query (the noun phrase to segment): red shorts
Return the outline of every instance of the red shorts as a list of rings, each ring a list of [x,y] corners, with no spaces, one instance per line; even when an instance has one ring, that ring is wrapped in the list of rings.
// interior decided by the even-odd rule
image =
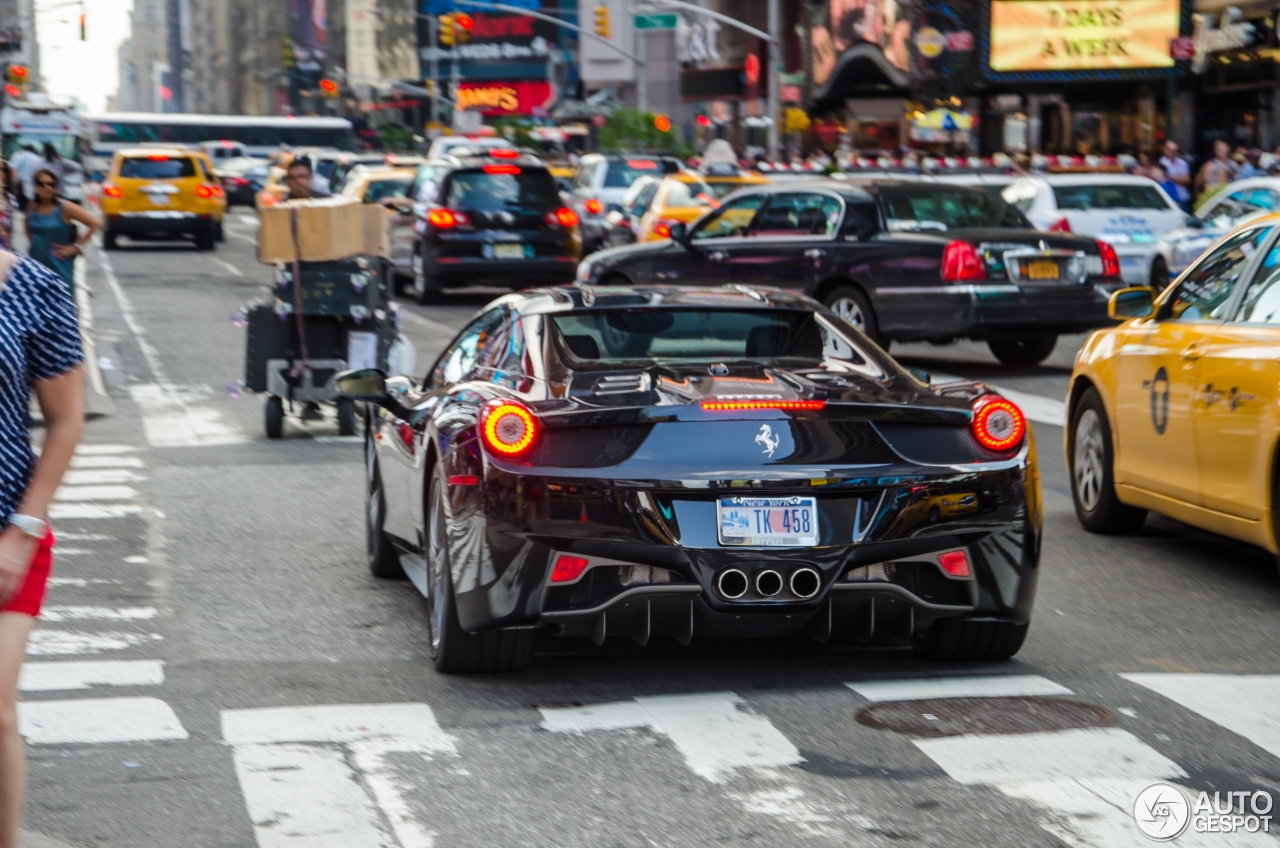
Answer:
[[[45,594],[47,581],[52,569],[53,551],[55,540],[51,529],[40,542],[34,555],[23,584],[18,591],[0,611],[23,613],[34,617],[39,615]]]

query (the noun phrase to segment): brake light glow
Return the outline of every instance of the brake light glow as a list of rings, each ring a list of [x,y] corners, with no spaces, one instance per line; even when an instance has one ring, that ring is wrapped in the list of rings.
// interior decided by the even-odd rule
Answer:
[[[453,486],[476,486],[479,482],[478,476],[474,475],[450,475],[448,478],[448,485]]]
[[[732,411],[773,409],[793,411],[811,411],[822,410],[825,406],[825,400],[785,400],[755,399],[753,400],[732,400],[716,401],[704,400],[701,404],[701,409],[709,411]]]
[[[936,559],[939,565],[946,574],[952,577],[965,578],[972,576],[971,568],[965,551],[949,551],[937,555]]]
[[[519,150],[508,148],[492,148],[489,152],[493,158],[504,159],[515,159],[519,158],[520,154]]]
[[[152,161],[169,161],[169,156],[165,154],[160,154],[154,153],[148,155],[148,159]]]
[[[1002,451],[1012,448],[1021,442],[1026,432],[1026,420],[1020,409],[1010,401],[997,395],[985,395],[974,401],[972,427],[975,436],[981,445],[993,451]]]
[[[469,219],[465,213],[444,208],[436,208],[428,211],[427,219],[430,224],[438,229],[450,229],[456,226],[469,226]]]
[[[548,225],[553,226],[559,225],[567,229],[579,224],[579,217],[573,210],[566,207],[562,207],[556,210],[546,212],[545,219]]]
[[[577,580],[589,565],[589,559],[565,554],[560,554],[556,559],[550,580],[551,583],[565,583]]]
[[[215,197],[219,197],[223,195],[223,190],[220,186],[209,184],[201,184],[196,187],[195,192],[198,197],[206,199]]]
[[[943,280],[949,282],[981,280],[986,278],[986,269],[984,261],[974,246],[966,241],[953,240],[946,245],[943,252],[941,275]]]
[[[598,199],[592,198],[585,202],[584,207],[587,212],[593,215],[599,215],[603,210],[603,204]]]
[[[536,438],[538,425],[531,412],[522,405],[507,400],[492,406],[484,416],[482,427],[483,442],[493,451],[504,456],[515,456],[527,450]]]
[[[1119,259],[1113,246],[1107,242],[1103,241],[1097,241],[1102,262],[1102,273],[1104,277],[1119,277],[1121,273]]]
[[[669,225],[663,222],[660,222],[654,225],[654,233],[661,238],[670,238],[671,232]]]
[[[1072,230],[1069,221],[1065,216],[1049,226],[1046,231],[1056,233],[1071,234]]]
[[[628,167],[634,170],[653,170],[657,169],[657,163],[652,160],[640,160],[628,160],[627,163]]]
[[[122,188],[113,184],[104,184],[102,189],[105,196],[112,198],[122,198],[123,194]]]
[[[503,165],[489,164],[482,167],[483,171],[488,174],[503,175],[516,175],[521,173],[521,168],[513,165]]]

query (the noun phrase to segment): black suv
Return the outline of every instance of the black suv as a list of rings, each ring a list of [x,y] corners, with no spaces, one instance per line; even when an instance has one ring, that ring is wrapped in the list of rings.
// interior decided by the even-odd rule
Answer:
[[[563,203],[555,180],[542,159],[513,149],[494,148],[489,150],[469,149],[432,162],[430,179],[416,181],[413,202],[417,237],[411,259],[412,288],[420,303],[436,301],[445,288],[482,284],[506,286],[514,289],[571,282],[582,250],[578,215]]]

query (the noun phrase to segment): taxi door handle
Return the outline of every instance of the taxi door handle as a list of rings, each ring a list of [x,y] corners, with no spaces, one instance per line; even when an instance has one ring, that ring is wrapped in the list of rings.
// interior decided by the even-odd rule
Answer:
[[[1203,352],[1203,344],[1198,342],[1193,342],[1183,349],[1180,356],[1184,360],[1198,360],[1201,356]]]

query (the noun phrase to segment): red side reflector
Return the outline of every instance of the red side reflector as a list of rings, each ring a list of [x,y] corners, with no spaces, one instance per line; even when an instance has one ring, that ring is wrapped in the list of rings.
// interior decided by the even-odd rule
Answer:
[[[452,475],[448,477],[448,485],[453,486],[476,486],[479,482],[478,476],[474,475]]]
[[[590,562],[585,558],[564,554],[560,554],[556,560],[550,580],[553,583],[560,583],[571,582],[579,578]]]
[[[495,148],[488,151],[493,158],[504,159],[514,159],[519,158],[520,153],[517,149],[501,148]]]
[[[936,558],[940,566],[947,575],[959,578],[972,576],[971,570],[967,555],[964,551],[951,551],[939,554]]]
[[[822,410],[825,406],[825,400],[735,400],[733,401],[703,401],[701,405],[702,409],[712,411],[758,410],[763,409],[796,410]]]
[[[488,174],[505,175],[516,175],[521,173],[521,168],[513,165],[483,165],[483,171]]]

